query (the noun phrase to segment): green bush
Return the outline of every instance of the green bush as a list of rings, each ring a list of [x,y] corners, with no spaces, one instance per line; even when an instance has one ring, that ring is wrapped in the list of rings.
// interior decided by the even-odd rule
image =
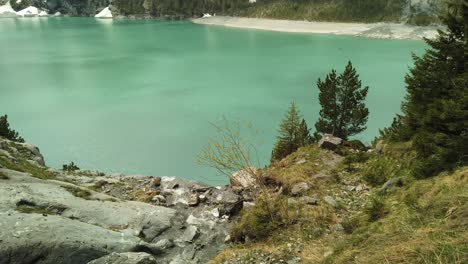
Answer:
[[[233,241],[240,242],[247,240],[261,240],[270,236],[274,231],[283,226],[293,223],[297,219],[297,215],[289,211],[287,200],[285,197],[274,197],[262,195],[257,198],[255,206],[248,209],[244,209],[241,213],[241,217],[237,223],[232,228],[230,233]]]
[[[65,171],[71,172],[76,171],[81,169],[73,162],[68,163],[70,164],[66,164],[62,165],[62,170]]]
[[[376,221],[380,219],[388,213],[388,211],[385,205],[385,203],[382,197],[376,196],[372,196],[370,199],[368,204],[365,210],[368,216],[368,222],[372,222]]]
[[[399,161],[388,156],[378,156],[371,159],[367,162],[362,170],[362,177],[369,183],[374,186],[381,185],[391,178],[396,177],[406,176],[406,166],[400,163]]]

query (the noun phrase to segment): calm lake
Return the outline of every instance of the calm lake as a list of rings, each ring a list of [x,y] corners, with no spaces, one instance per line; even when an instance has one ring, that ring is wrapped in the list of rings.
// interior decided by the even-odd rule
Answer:
[[[0,19],[0,114],[8,114],[11,125],[28,141],[39,146],[49,166],[54,167],[73,161],[83,169],[95,169],[107,172],[183,177],[217,185],[226,183],[226,179],[210,169],[196,165],[197,154],[215,133],[210,123],[216,123],[224,116],[229,119],[252,123],[258,131],[257,139],[260,158],[266,163],[269,159],[278,126],[291,101],[295,101],[312,128],[319,113],[317,78],[323,78],[334,67],[341,73],[348,60],[352,61],[360,74],[364,85],[370,86],[367,104],[370,110],[368,130],[355,137],[369,143],[378,133],[378,129],[390,124],[405,94],[403,78],[412,64],[411,53],[422,54],[426,46],[423,41],[385,40],[329,35],[285,33],[196,25],[187,21],[167,22],[148,20],[98,20],[91,18],[47,18],[9,19]]]

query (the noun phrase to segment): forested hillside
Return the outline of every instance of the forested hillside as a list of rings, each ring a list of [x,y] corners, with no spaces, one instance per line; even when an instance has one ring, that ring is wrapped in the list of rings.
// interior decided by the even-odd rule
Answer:
[[[59,12],[73,16],[93,16],[109,4],[114,15],[145,17],[185,18],[198,17],[205,13],[224,15],[282,19],[318,21],[370,22],[388,21],[424,25],[437,22],[437,15],[444,0],[255,0],[251,3],[247,0],[51,0],[47,1],[35,0],[24,0],[19,2],[11,1],[13,8],[19,10],[31,5],[47,10],[51,13]]]

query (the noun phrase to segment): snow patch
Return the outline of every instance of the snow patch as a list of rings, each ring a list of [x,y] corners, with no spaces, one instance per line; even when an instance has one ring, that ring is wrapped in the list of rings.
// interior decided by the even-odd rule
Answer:
[[[16,17],[17,15],[15,11],[13,9],[10,4],[10,2],[7,2],[5,5],[1,6],[0,7],[0,17]]]
[[[113,16],[111,11],[109,7],[107,7],[102,10],[102,11],[95,15],[96,18],[112,18]]]
[[[33,17],[38,15],[40,11],[39,10],[39,9],[33,6],[30,6],[22,10],[17,12],[18,17],[19,16],[28,17]]]

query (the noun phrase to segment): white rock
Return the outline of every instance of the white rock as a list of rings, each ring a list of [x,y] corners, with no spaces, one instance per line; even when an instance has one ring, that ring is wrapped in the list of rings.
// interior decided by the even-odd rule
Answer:
[[[40,17],[47,17],[48,15],[48,13],[44,11],[42,11],[37,15]]]
[[[109,7],[107,7],[102,10],[102,11],[95,15],[96,18],[112,18],[113,16],[111,11]]]
[[[40,12],[39,9],[33,6],[30,6],[22,10],[17,12],[17,15],[20,16],[27,17],[31,17],[38,16],[39,12]]]
[[[203,14],[203,18],[207,18],[212,17],[212,15],[208,13],[204,13],[206,14]]]
[[[56,17],[63,15],[59,12],[57,12],[53,15]]]

